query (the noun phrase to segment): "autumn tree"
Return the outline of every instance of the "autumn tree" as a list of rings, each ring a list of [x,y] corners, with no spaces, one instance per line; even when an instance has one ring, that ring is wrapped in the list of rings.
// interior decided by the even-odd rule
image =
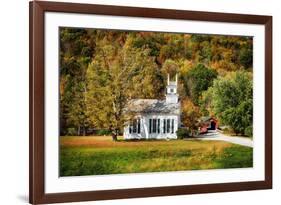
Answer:
[[[162,66],[162,72],[165,77],[168,75],[166,74],[172,75],[170,76],[175,76],[179,71],[179,67],[178,63],[170,59],[167,59]]]
[[[199,107],[193,104],[193,102],[187,98],[181,100],[181,121],[186,128],[187,126],[192,137],[193,136],[194,136],[197,130],[199,125],[198,122],[201,115]]]
[[[94,51],[94,44],[89,44],[90,41],[92,43],[94,35],[89,35],[88,30],[84,29],[80,29],[62,28],[60,31],[60,118],[61,134],[74,135],[86,134],[86,130],[88,126],[88,116],[86,115],[85,96],[86,83],[85,78],[87,66]]]
[[[151,98],[162,99],[164,95],[167,72],[173,77],[175,73],[178,73],[178,91],[181,98],[190,98],[193,104],[198,106],[202,97],[202,93],[212,85],[212,81],[218,76],[222,77],[227,75],[231,72],[241,70],[252,72],[253,50],[253,38],[244,36],[203,35],[195,34],[168,33],[158,32],[138,32],[111,30],[95,29],[68,28],[60,28],[59,32],[60,36],[60,48],[59,52],[60,56],[59,74],[60,86],[60,135],[85,135],[88,128],[99,128],[95,115],[88,100],[94,95],[95,90],[91,88],[98,82],[100,86],[112,83],[112,87],[118,88],[117,83],[113,81],[113,74],[110,74],[111,69],[119,79],[125,75],[121,72],[124,68],[129,69],[128,76],[124,76],[131,88],[126,90],[126,99],[133,98]],[[96,76],[95,72],[101,72],[99,78],[106,78],[101,81],[91,81]],[[105,95],[101,91],[97,91],[97,95]],[[205,109],[205,113],[210,110]],[[96,67],[100,67],[98,71]]]
[[[112,134],[112,138],[116,141],[118,136],[126,123],[132,118],[131,114],[126,112],[126,107],[128,103],[132,98],[139,97],[150,98],[155,97],[159,90],[157,80],[157,66],[154,61],[154,59],[149,56],[149,50],[140,50],[126,45],[122,47],[105,42],[103,42],[97,45],[96,53],[95,57],[88,68],[87,75],[87,93],[86,98],[87,112],[92,123],[96,127],[110,130]]]

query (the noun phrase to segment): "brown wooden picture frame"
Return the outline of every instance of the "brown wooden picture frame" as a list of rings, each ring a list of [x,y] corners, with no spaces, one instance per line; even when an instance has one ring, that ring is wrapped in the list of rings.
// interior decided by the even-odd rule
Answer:
[[[268,189],[272,188],[272,17],[270,16],[232,14],[207,12],[144,8],[112,6],[85,4],[67,3],[47,2],[35,1],[29,3],[29,8],[30,32],[29,36],[30,48],[30,90],[30,102],[29,109],[30,121],[29,158],[30,162],[29,169],[29,199],[32,204],[67,202],[95,200],[130,198],[188,194],[235,191],[263,189]],[[265,181],[258,181],[227,183],[175,186],[126,189],[97,191],[62,193],[46,194],[44,190],[44,110],[45,105],[44,101],[45,95],[44,86],[44,12],[61,12],[83,14],[94,14],[135,17],[190,20],[214,22],[241,23],[265,25],[265,120]]]

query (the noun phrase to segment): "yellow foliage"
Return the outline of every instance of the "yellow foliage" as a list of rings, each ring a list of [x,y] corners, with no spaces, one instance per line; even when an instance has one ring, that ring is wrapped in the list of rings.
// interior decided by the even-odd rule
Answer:
[[[189,128],[192,132],[198,128],[198,121],[200,117],[201,116],[199,107],[193,104],[191,100],[187,98],[186,98],[181,101],[182,118],[182,122],[184,126]]]

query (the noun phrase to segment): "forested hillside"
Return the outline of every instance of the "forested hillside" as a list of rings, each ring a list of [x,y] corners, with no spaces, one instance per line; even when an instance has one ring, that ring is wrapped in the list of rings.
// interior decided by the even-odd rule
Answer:
[[[129,118],[123,114],[128,100],[135,98],[164,98],[167,74],[173,77],[177,72],[179,76],[179,94],[184,111],[183,115],[185,126],[192,127],[200,116],[215,115],[225,124],[231,126],[235,132],[243,134],[251,133],[252,119],[252,74],[253,44],[252,37],[209,35],[167,33],[145,32],[134,32],[107,30],[65,28],[60,28],[60,129],[61,135],[85,135],[88,129],[106,129],[116,135],[120,134],[124,124]]]

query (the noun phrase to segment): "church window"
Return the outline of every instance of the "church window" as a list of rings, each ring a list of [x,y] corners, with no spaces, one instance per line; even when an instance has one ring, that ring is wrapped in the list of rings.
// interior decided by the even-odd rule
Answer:
[[[135,119],[130,123],[129,127],[129,131],[130,135],[132,133],[140,133],[140,119]]]
[[[157,119],[157,133],[160,133],[160,119]]]
[[[167,119],[167,133],[170,133],[170,119]]]
[[[149,119],[149,133],[153,132],[152,131],[152,119]]]
[[[166,119],[163,119],[163,133],[166,133]]]
[[[156,133],[156,129],[157,125],[156,127],[157,122],[156,119],[153,119],[152,133]]]
[[[172,119],[172,126],[171,133],[174,133],[174,119]]]
[[[133,133],[136,133],[137,129],[137,124],[136,120],[133,120]]]
[[[140,119],[138,119],[137,122],[137,133],[140,134]]]

